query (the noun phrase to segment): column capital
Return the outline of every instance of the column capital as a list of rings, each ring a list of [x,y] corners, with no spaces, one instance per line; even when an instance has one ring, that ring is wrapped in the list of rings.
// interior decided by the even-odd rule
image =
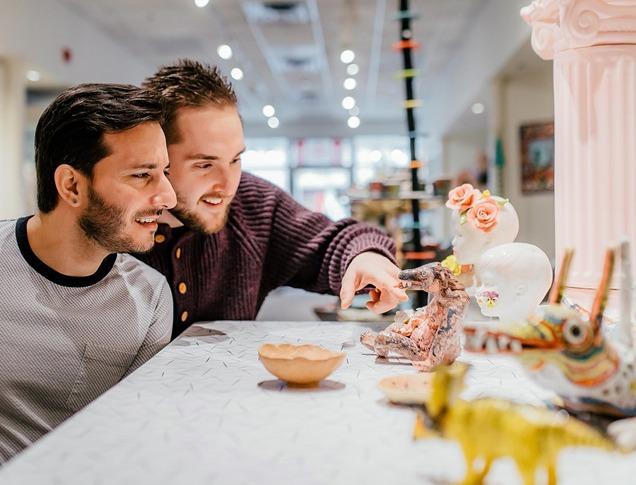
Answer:
[[[552,59],[560,52],[566,50],[599,45],[618,44],[636,44],[636,0],[536,0],[521,10],[521,16],[532,28],[532,47],[541,58],[548,60]]]

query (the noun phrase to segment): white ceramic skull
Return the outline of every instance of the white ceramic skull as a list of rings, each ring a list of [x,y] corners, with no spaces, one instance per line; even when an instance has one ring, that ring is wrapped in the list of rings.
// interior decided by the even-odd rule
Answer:
[[[533,245],[524,243],[509,243],[496,246],[484,252],[475,267],[480,284],[476,289],[475,297],[483,315],[491,317],[498,317],[501,321],[512,322],[525,318],[537,308],[550,288],[553,276],[551,264],[546,254],[539,248]]]
[[[486,250],[502,244],[513,242],[518,234],[519,226],[519,221],[518,216],[514,208],[510,202],[503,203],[504,199],[497,197],[492,198],[502,202],[503,204],[497,217],[497,223],[491,230],[487,232],[479,228],[468,220],[462,221],[459,211],[454,211],[452,216],[455,227],[455,236],[452,241],[453,251],[458,263],[462,265],[472,265],[477,264],[480,257]]]

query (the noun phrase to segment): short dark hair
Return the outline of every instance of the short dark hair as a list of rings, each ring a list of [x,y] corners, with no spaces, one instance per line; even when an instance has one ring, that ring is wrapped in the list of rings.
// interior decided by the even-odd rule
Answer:
[[[115,84],[81,84],[64,91],[48,106],[38,121],[35,134],[35,158],[37,177],[37,201],[39,210],[43,213],[48,213],[56,207],[58,202],[58,195],[54,179],[55,170],[62,164],[67,164],[75,168],[88,177],[92,177],[94,165],[100,160],[109,155],[109,149],[103,141],[104,134],[122,132],[147,122],[163,123],[163,107],[160,101],[147,91],[133,85]]]
[[[237,106],[237,98],[231,83],[221,73],[218,67],[212,66],[188,59],[180,59],[174,64],[161,67],[155,74],[147,78],[142,85],[163,101],[165,110],[165,118],[163,126],[168,144],[180,141],[174,122],[177,109],[187,107],[201,107],[210,104],[220,106]]]

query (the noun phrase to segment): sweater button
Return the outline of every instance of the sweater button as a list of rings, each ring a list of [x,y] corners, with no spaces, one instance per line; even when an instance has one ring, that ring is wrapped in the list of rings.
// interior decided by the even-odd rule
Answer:
[[[179,282],[178,289],[179,293],[183,295],[184,294],[186,293],[187,289],[186,283],[182,282],[180,284]]]
[[[155,236],[155,242],[159,243],[163,243],[165,240],[166,239],[164,235],[160,234],[159,234]]]
[[[181,248],[177,248],[175,252],[175,255],[176,259],[180,259],[181,255]]]
[[[182,313],[180,318],[181,322],[185,322],[187,320],[188,316],[188,312],[186,311],[182,312]]]

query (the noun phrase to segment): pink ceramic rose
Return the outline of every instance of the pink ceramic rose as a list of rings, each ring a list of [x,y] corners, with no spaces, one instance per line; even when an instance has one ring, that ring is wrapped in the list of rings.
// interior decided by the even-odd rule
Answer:
[[[496,225],[498,216],[500,209],[496,201],[491,198],[485,198],[480,200],[468,211],[467,216],[468,220],[477,228],[485,232],[490,232]]]
[[[449,192],[448,200],[446,203],[446,207],[453,209],[458,209],[461,213],[467,210],[481,197],[480,190],[474,189],[472,185],[467,183],[455,188]]]

